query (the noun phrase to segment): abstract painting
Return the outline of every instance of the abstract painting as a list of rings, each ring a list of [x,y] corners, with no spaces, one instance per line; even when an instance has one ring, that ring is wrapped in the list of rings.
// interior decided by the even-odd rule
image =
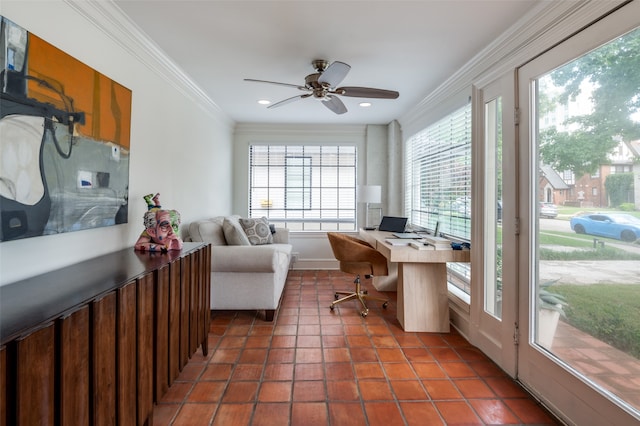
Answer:
[[[0,142],[0,241],[6,241],[113,225],[127,222],[131,110],[131,91],[0,15]]]

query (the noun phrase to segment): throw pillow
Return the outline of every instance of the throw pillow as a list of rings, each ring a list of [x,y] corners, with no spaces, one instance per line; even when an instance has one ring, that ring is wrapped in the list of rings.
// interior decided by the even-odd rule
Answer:
[[[244,231],[237,219],[228,217],[225,217],[223,224],[223,231],[227,245],[251,245],[251,244]]]
[[[267,218],[263,217],[258,219],[238,219],[247,237],[252,245],[261,245],[273,243],[273,239]]]

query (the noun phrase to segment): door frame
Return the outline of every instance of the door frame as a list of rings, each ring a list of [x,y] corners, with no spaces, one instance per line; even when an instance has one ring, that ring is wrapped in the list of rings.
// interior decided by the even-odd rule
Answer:
[[[520,224],[520,236],[518,245],[519,283],[519,294],[518,298],[520,331],[520,343],[518,347],[518,380],[561,418],[571,424],[635,424],[639,419],[614,402],[615,398],[609,397],[586,379],[572,372],[570,367],[552,356],[543,348],[533,343],[535,335],[530,313],[534,310],[533,298],[535,294],[534,282],[537,276],[537,264],[535,260],[538,221],[535,214],[538,197],[537,145],[533,123],[536,115],[530,103],[534,93],[533,82],[539,77],[559,66],[564,64],[639,26],[640,22],[640,1],[633,1],[586,28],[582,31],[517,69],[516,86],[517,91],[516,106],[519,110],[520,122],[517,137],[519,172],[518,196]]]
[[[485,266],[490,260],[484,246],[488,232],[483,215],[475,215],[472,227],[473,262],[471,286],[471,330],[473,342],[508,374],[515,378],[517,374],[517,324],[518,310],[517,257],[516,198],[517,179],[503,179],[507,176],[517,177],[515,120],[513,112],[515,108],[514,89],[514,73],[510,72],[490,82],[473,88],[474,116],[474,141],[472,157],[473,161],[472,200],[482,205],[473,211],[485,211],[495,208],[496,199],[488,200],[490,194],[485,190],[487,170],[486,155],[492,155],[494,147],[489,147],[486,139],[485,104],[500,97],[502,105],[502,171],[503,175],[502,190],[502,235],[503,257],[502,267],[503,283],[501,320],[485,311],[485,289],[486,281]]]

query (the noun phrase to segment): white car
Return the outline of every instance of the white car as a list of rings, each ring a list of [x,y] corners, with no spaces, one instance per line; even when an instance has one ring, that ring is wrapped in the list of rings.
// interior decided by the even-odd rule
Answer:
[[[557,208],[554,204],[546,202],[540,202],[539,205],[539,216],[543,218],[550,218],[552,219],[557,217],[558,213]]]

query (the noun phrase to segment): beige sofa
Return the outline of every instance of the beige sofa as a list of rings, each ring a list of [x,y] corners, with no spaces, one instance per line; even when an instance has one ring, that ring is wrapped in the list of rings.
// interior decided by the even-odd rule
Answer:
[[[265,320],[272,321],[280,300],[286,280],[291,258],[292,247],[289,243],[289,230],[285,228],[275,228],[269,243],[258,245],[251,244],[244,231],[239,225],[240,216],[213,217],[215,218],[199,220],[189,224],[185,241],[201,241],[211,243],[212,247],[211,294],[211,310],[265,310]]]

